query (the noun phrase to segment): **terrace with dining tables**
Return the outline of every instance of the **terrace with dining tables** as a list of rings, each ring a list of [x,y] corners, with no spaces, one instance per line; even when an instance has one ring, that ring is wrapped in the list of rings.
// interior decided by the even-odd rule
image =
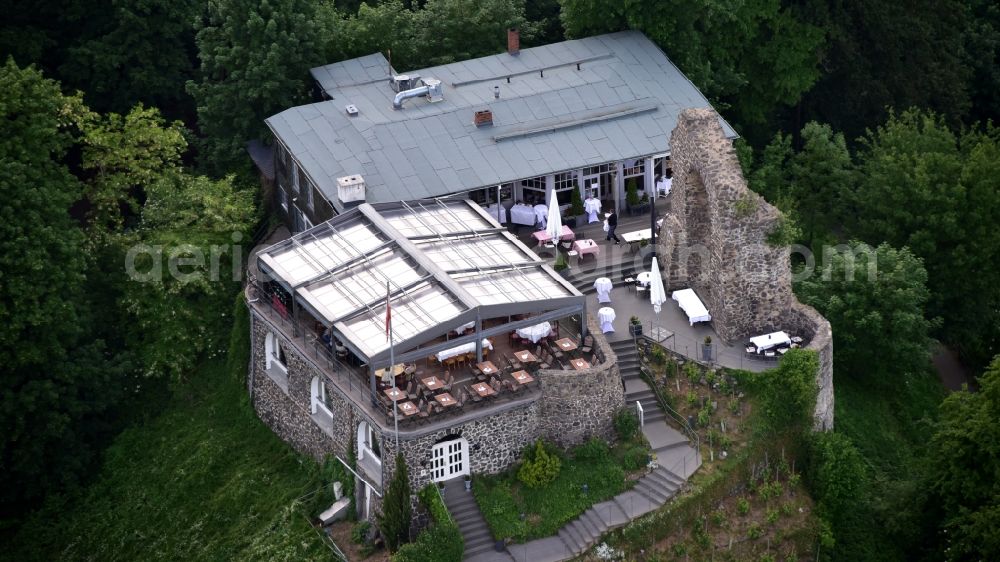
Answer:
[[[586,302],[584,296],[473,202],[430,200],[360,206],[329,221],[261,250],[256,256],[249,291],[250,301],[304,356],[323,368],[332,384],[382,426],[408,430],[538,398],[540,369],[583,370],[606,360],[585,328]]]

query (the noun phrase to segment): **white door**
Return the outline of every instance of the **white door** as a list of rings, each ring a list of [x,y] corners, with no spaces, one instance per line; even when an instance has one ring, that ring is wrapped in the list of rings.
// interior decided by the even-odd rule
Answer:
[[[448,480],[455,477],[470,474],[468,458],[468,442],[463,438],[447,441],[433,446],[431,458],[431,478],[434,482]]]

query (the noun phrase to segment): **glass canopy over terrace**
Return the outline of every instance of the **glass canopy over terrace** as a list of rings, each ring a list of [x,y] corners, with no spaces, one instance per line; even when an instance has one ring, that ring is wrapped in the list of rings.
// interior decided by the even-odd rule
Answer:
[[[373,205],[364,204],[262,251],[258,256],[259,269],[293,296],[293,306],[303,307],[333,332],[354,354],[373,367],[388,365],[389,355],[385,327],[387,285],[390,296],[395,360],[399,362],[464,342],[479,342],[483,336],[505,333],[521,325],[585,313],[584,297],[472,201],[423,200]],[[466,323],[476,327],[462,337],[435,344],[433,340]],[[483,330],[482,320],[500,318],[506,322]]]

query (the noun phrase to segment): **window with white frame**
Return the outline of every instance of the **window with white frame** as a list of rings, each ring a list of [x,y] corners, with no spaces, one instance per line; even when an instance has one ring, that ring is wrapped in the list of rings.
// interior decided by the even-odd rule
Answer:
[[[522,196],[524,201],[529,204],[545,203],[546,185],[546,176],[538,176],[538,177],[523,179],[519,181],[522,189]]]
[[[626,178],[640,176],[644,173],[644,159],[635,159],[633,160],[627,160],[623,161],[623,177]]]
[[[326,383],[322,378],[317,376],[312,378],[311,385],[311,413],[315,415],[319,413],[324,414],[330,418],[334,415],[330,407],[330,402],[326,387]]]
[[[279,204],[284,211],[288,212],[288,196],[287,192],[283,186],[279,184],[277,191],[277,195]]]
[[[572,201],[572,194],[573,190],[577,190],[578,186],[575,172],[563,172],[554,176],[554,190],[559,205],[562,206],[570,205]]]
[[[314,187],[312,183],[306,178],[304,183],[305,185],[304,190],[304,194],[306,206],[310,211],[314,209],[314,194],[313,196]]]
[[[268,332],[265,338],[265,367],[268,371],[274,368],[283,373],[287,373],[286,358],[279,340],[273,332]]]

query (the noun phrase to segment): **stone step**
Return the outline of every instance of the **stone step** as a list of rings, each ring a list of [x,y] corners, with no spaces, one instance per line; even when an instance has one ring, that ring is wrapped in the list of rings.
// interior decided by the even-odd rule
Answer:
[[[584,518],[590,521],[590,522],[597,531],[599,537],[608,531],[609,525],[605,523],[594,507],[592,507],[584,513]]]
[[[595,539],[599,536],[595,529],[591,528],[584,519],[581,517],[574,520],[573,524],[576,525],[578,531],[583,539],[585,544],[588,546],[593,543]]]
[[[659,505],[661,505],[667,501],[668,495],[644,479],[638,482],[634,487],[633,490],[642,494]]]
[[[561,540],[571,555],[575,556],[580,553],[578,540],[570,535],[565,525],[557,533],[558,538]]]
[[[646,475],[648,478],[657,482],[663,486],[668,491],[675,492],[682,486],[684,482],[668,471],[664,467],[660,467]]]

